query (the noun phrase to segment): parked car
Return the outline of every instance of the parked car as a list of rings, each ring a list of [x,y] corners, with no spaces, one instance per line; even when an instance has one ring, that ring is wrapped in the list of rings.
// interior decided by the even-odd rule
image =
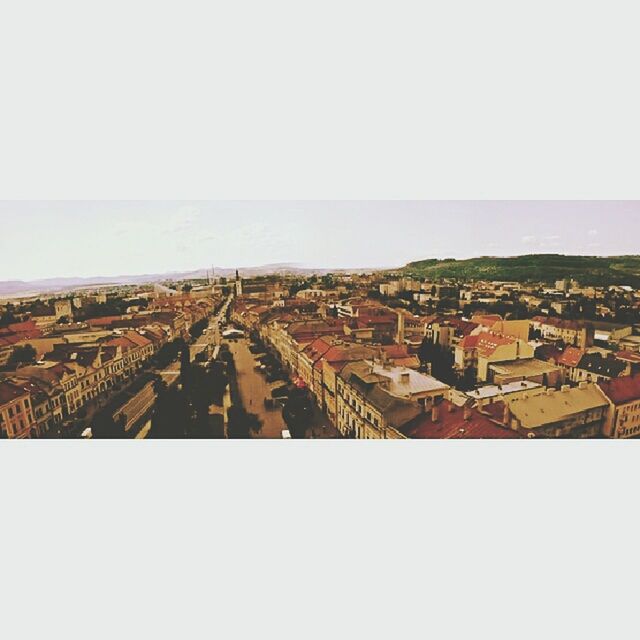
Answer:
[[[273,399],[280,398],[285,398],[289,396],[290,391],[289,386],[285,384],[276,388],[272,390],[271,395]]]

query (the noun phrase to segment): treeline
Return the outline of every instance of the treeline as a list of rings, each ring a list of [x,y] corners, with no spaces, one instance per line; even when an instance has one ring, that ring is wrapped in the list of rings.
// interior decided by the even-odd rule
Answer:
[[[225,362],[213,361],[205,365],[191,364],[188,345],[179,343],[181,358],[181,386],[168,387],[164,381],[158,380],[155,385],[157,397],[149,437],[162,439],[195,438],[224,438],[223,420],[220,415],[210,415],[210,408],[212,404],[222,407],[228,380]]]

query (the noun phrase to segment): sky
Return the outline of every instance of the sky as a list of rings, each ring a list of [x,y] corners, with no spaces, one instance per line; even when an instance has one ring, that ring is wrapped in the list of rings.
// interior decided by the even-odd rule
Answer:
[[[212,267],[248,267],[276,263],[293,263],[304,267],[341,268],[399,267],[413,260],[432,258],[465,258],[486,255],[506,256],[533,253],[557,253],[595,255],[640,254],[640,201],[457,201],[212,201],[208,202],[120,201],[0,201],[0,280],[30,280],[54,277],[116,276],[191,270]]]

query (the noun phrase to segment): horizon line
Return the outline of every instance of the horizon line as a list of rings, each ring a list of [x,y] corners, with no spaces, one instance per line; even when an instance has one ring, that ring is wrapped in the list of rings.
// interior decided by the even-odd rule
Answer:
[[[616,254],[595,254],[573,253],[543,252],[529,252],[504,255],[487,253],[462,257],[427,257],[408,260],[401,266],[326,266],[310,265],[300,262],[278,262],[239,266],[213,266],[213,272],[218,269],[227,271],[256,269],[281,268],[303,269],[311,271],[315,270],[358,271],[391,271],[406,268],[409,264],[431,260],[444,261],[462,261],[485,258],[496,258],[500,259],[530,256],[556,256],[594,258],[616,258],[631,257],[640,255],[632,253]],[[200,271],[210,271],[210,267],[195,267],[197,268],[174,269],[163,272],[154,272],[109,274],[105,275],[93,274],[88,276],[80,275],[61,275],[41,277],[26,279],[21,278],[15,279],[0,280],[1,283],[18,282],[27,284],[37,282],[67,279],[76,279],[89,280],[94,279],[121,278],[166,277]]]

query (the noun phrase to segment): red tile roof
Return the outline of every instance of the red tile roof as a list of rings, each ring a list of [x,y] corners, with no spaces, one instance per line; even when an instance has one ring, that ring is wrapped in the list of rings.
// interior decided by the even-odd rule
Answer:
[[[30,320],[25,322],[13,323],[7,325],[7,327],[0,329],[0,334],[11,333],[20,333],[34,331],[39,331],[35,322]]]
[[[484,357],[489,357],[501,346],[510,345],[516,342],[516,338],[495,333],[490,332],[486,332],[478,335],[470,336],[466,336],[460,343],[463,348],[468,349],[477,348],[478,354]]]
[[[460,343],[460,346],[465,349],[473,349],[477,348],[478,342],[480,335],[466,335]]]
[[[14,334],[6,335],[0,336],[0,346],[10,346],[15,344],[23,339],[20,335]]]
[[[464,409],[456,406],[445,399],[439,406],[439,412],[436,422],[433,421],[431,412],[422,413],[400,429],[408,438],[423,439],[518,439],[522,437],[519,433],[508,428],[497,425],[488,417],[483,415],[475,408],[470,409],[470,419],[464,420]]]
[[[121,316],[106,316],[104,317],[94,318],[87,320],[87,324],[91,327],[105,326],[109,326],[114,322],[122,320],[124,318]]]
[[[475,315],[472,317],[472,321],[490,329],[497,323],[502,321],[502,317],[499,315]]]
[[[571,320],[566,320],[556,317],[534,316],[533,321],[538,323],[556,327],[561,329],[577,331],[584,329],[586,325],[583,321]]]
[[[14,384],[7,381],[2,381],[4,382],[0,382],[0,405],[6,404],[26,395],[28,395],[28,392]]]
[[[615,354],[615,357],[620,360],[635,363],[640,363],[640,353],[628,351],[620,351]]]
[[[598,383],[601,389],[612,402],[617,405],[625,404],[640,400],[640,374],[631,376],[616,378]]]
[[[558,358],[557,363],[561,365],[574,368],[577,367],[581,360],[585,354],[585,351],[576,347],[569,346],[565,350],[563,354]]]
[[[125,336],[127,338],[137,346],[141,347],[145,347],[152,344],[151,340],[140,334],[135,331],[128,331]]]

